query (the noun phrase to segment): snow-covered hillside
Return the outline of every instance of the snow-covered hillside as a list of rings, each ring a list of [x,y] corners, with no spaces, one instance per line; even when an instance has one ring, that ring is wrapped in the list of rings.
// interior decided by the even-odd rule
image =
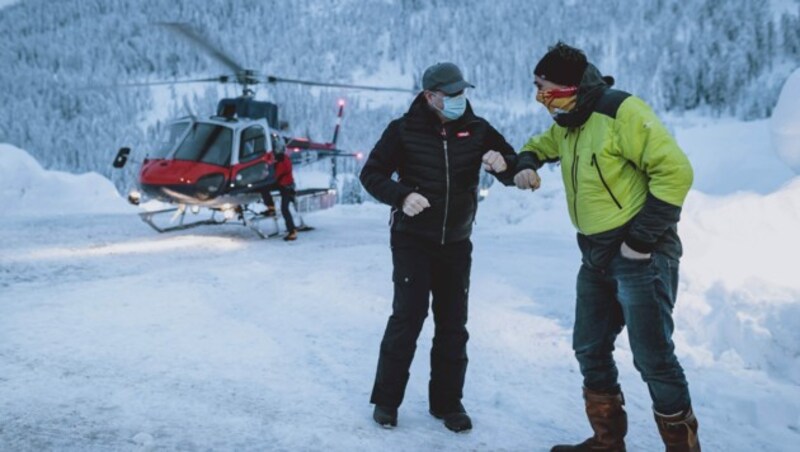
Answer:
[[[783,83],[800,60],[800,3],[796,0],[767,1],[761,0],[626,0],[622,1],[476,0],[442,1],[406,0],[296,0],[290,1],[174,0],[170,2],[155,0],[23,0],[0,10],[0,59],[4,62],[0,77],[0,140],[24,148],[46,168],[80,173],[94,171],[109,177],[122,190],[136,177],[132,171],[112,171],[109,165],[119,147],[128,146],[141,158],[157,132],[156,125],[191,109],[201,115],[211,114],[219,97],[239,95],[236,85],[197,84],[111,90],[110,85],[133,82],[213,77],[229,72],[202,52],[153,23],[165,21],[188,22],[243,66],[260,72],[295,79],[314,79],[325,82],[368,83],[412,88],[426,67],[439,61],[456,61],[476,88],[469,93],[479,111],[517,145],[529,131],[546,125],[550,118],[535,113],[531,72],[538,59],[559,39],[583,48],[604,74],[615,75],[618,87],[644,98],[659,112],[700,109],[708,113],[750,118],[768,117]],[[340,142],[344,149],[363,150],[373,145],[389,119],[402,113],[411,98],[407,95],[276,85],[259,85],[257,96],[277,102],[293,133],[328,137],[333,129],[336,100],[345,95],[350,101]]]
[[[557,168],[543,170],[544,188],[533,194],[496,186],[480,207],[474,238],[475,247],[470,306],[470,362],[464,401],[476,425],[469,435],[453,435],[427,414],[427,350],[433,328],[429,319],[422,335],[398,429],[387,431],[374,426],[368,401],[382,332],[392,304],[387,225],[388,209],[378,205],[342,206],[305,216],[316,228],[293,243],[257,239],[249,229],[233,225],[158,235],[143,224],[107,180],[92,174],[77,176],[45,171],[24,151],[5,145],[0,146],[0,192],[8,208],[0,220],[0,439],[1,450],[474,450],[545,451],[555,442],[583,438],[587,431],[580,396],[581,378],[571,351],[574,279],[579,259]],[[791,451],[800,440],[800,284],[794,264],[800,226],[800,181],[756,141],[740,137],[768,135],[766,121],[708,123],[675,129],[696,169],[696,188],[688,197],[680,229],[686,248],[675,315],[677,350],[689,378],[704,449],[734,451]],[[660,450],[646,389],[635,370],[624,334],[616,351],[630,416],[629,450]],[[740,157],[759,152],[763,171],[743,172],[710,156],[721,152]]]

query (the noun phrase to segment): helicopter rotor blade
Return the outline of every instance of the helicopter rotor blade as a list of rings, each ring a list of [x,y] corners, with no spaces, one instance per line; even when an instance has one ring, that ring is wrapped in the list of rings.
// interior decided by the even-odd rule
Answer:
[[[238,74],[245,72],[245,69],[229,56],[200,35],[191,27],[187,23],[173,22],[158,22],[157,24],[181,36],[204,50],[210,56]]]
[[[313,86],[339,88],[364,90],[397,92],[412,93],[416,92],[415,90],[404,88],[361,85],[319,82],[306,80],[304,80],[283,78],[270,75],[266,77],[264,81],[270,83],[287,83],[308,86]]]
[[[147,82],[138,82],[119,84],[107,86],[110,88],[125,87],[141,87],[146,86],[169,85],[179,84],[202,83],[226,83],[236,78],[228,75],[208,78],[167,81]]]
[[[235,80],[235,76],[230,76],[227,75],[209,78],[165,81],[143,82],[119,83],[120,84],[100,85],[80,86],[75,89],[82,90],[99,90],[125,88],[130,88],[151,86],[166,85],[201,83],[226,83]]]

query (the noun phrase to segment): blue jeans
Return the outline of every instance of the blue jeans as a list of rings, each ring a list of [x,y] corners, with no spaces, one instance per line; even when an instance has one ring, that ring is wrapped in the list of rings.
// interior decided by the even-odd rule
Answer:
[[[616,337],[626,325],[635,366],[648,386],[655,411],[666,414],[673,414],[689,407],[690,399],[686,378],[674,352],[672,310],[675,302],[678,282],[678,261],[655,251],[650,259],[634,260],[623,258],[618,252],[605,268],[596,268],[583,264],[578,272],[576,313],[573,335],[573,346],[584,380],[584,386],[592,391],[618,392],[618,371],[612,354]]]

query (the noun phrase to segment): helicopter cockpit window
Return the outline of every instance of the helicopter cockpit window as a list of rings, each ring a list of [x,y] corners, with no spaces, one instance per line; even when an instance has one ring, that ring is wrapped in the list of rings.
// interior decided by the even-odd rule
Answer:
[[[242,132],[240,149],[239,154],[239,161],[244,162],[252,160],[265,153],[266,151],[266,135],[263,127],[259,126],[253,126],[246,129]]]
[[[202,123],[194,123],[183,141],[179,146],[175,154],[175,159],[180,160],[186,160],[199,162],[222,166],[230,166],[232,142],[232,131],[230,128],[214,124]]]
[[[181,121],[168,124],[163,129],[153,152],[152,158],[165,158],[175,147],[180,139],[183,135],[190,123],[187,121]]]

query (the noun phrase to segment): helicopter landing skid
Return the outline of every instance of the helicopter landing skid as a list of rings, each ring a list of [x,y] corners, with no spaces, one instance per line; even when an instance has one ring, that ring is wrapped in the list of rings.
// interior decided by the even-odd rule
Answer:
[[[158,232],[162,233],[188,229],[204,225],[215,225],[224,223],[226,220],[218,220],[213,216],[209,219],[186,223],[184,222],[185,214],[185,209],[178,207],[173,208],[144,212],[139,213],[140,218],[153,229]],[[165,227],[158,226],[153,220],[155,216],[174,212],[173,220],[178,217],[180,218],[179,224]]]
[[[254,231],[261,239],[276,237],[280,235],[280,231],[276,217],[264,217],[259,214],[255,214],[246,220],[243,218],[245,225]],[[259,226],[259,224],[264,221],[272,224],[272,232],[264,233]]]
[[[153,211],[138,213],[141,219],[154,230],[160,233],[164,233],[185,230],[200,226],[229,224],[231,220],[224,218],[216,218],[217,211],[212,211],[211,218],[187,223],[185,221],[186,209],[181,207],[177,207]],[[276,225],[273,232],[265,234],[258,226],[258,218],[254,217],[247,218],[241,213],[238,218],[242,225],[246,226],[263,239],[280,235]],[[171,222],[178,219],[178,224],[165,227],[158,225],[154,220],[155,217],[164,215],[166,214],[172,214]]]
[[[140,218],[155,231],[163,233],[189,229],[199,226],[229,224],[237,222],[250,229],[262,239],[271,238],[280,235],[280,229],[278,224],[279,216],[266,217],[252,210],[246,204],[234,208],[235,218],[222,217],[217,219],[218,209],[212,209],[211,217],[203,220],[189,222],[185,222],[187,209],[184,204],[177,207],[139,213]],[[300,191],[296,199],[292,202],[296,224],[296,230],[300,232],[309,231],[315,229],[305,224],[302,213],[331,207],[335,201],[335,194],[331,193],[329,189],[306,189]],[[154,218],[171,213],[170,226],[162,226],[156,223]],[[260,223],[266,220],[272,224],[271,231],[266,233],[260,229]]]

